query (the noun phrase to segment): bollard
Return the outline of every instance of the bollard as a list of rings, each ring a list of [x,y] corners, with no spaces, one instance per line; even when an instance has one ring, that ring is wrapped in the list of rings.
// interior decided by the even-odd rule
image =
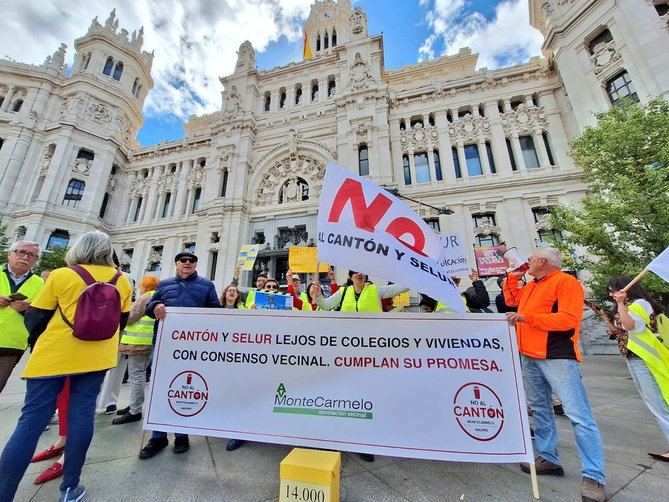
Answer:
[[[336,452],[298,448],[294,448],[282,461],[280,465],[280,487],[279,502],[340,502],[340,482],[341,456],[340,452]]]

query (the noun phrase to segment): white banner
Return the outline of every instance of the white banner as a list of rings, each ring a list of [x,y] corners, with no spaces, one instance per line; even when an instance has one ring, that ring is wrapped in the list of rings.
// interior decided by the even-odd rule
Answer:
[[[660,277],[667,282],[669,282],[669,246],[653,260],[646,268],[654,273]]]
[[[409,287],[443,302],[457,312],[464,312],[465,308],[459,292],[450,277],[462,270],[462,264],[454,255],[455,245],[459,246],[457,239],[445,242],[407,205],[375,184],[357,175],[332,163],[328,163],[320,198],[318,220],[318,257],[320,261],[341,266],[375,276]]]
[[[464,317],[398,313],[348,315],[330,312],[273,312],[245,310],[168,308],[167,318],[160,326],[155,349],[149,403],[145,416],[145,429],[414,458],[495,463],[532,461],[532,446],[515,336],[502,315],[475,314]]]

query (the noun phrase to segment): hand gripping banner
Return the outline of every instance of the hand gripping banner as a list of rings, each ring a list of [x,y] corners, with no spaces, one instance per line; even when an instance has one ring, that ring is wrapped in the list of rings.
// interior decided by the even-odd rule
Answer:
[[[457,312],[464,312],[465,308],[460,295],[450,276],[469,268],[464,256],[453,258],[453,248],[459,247],[458,239],[453,235],[449,246],[410,207],[375,184],[332,163],[328,163],[320,199],[318,221],[318,254],[319,260],[383,278],[416,290],[443,302]]]

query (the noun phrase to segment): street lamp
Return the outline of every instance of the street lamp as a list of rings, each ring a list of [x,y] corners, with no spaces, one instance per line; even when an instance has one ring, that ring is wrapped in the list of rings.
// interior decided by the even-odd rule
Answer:
[[[387,191],[393,195],[402,199],[405,199],[428,207],[437,211],[438,214],[450,215],[455,212],[446,206],[439,208],[423,202],[403,195],[399,192],[398,188],[392,187],[382,187]]]

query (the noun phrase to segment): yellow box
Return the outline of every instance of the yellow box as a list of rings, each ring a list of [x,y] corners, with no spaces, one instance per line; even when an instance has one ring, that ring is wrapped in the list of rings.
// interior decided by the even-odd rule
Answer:
[[[282,461],[280,465],[280,487],[279,502],[339,502],[340,484],[341,454],[337,452],[298,448],[294,448]]]

